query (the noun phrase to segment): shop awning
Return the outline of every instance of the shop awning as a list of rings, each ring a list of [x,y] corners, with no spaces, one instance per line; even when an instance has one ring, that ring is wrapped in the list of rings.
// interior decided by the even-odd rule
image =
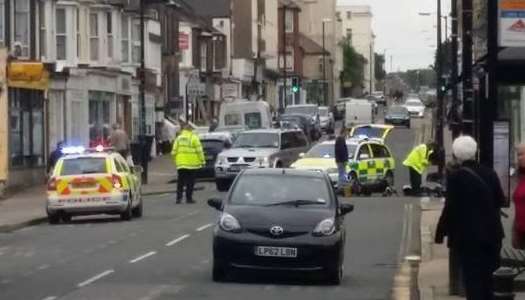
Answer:
[[[39,62],[12,62],[8,64],[8,87],[42,90],[47,90],[49,83],[49,72],[45,68],[43,63]]]

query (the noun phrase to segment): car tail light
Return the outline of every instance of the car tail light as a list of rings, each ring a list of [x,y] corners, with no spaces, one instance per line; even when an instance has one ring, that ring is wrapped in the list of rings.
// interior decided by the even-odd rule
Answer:
[[[56,191],[57,189],[57,179],[53,177],[54,178],[52,178],[48,181],[47,190],[50,191]]]
[[[112,177],[112,183],[114,188],[118,189],[122,188],[122,180],[120,176],[115,174],[113,174]]]

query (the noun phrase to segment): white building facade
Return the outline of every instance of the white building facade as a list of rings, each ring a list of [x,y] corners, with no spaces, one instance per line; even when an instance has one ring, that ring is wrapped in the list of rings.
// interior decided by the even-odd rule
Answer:
[[[353,47],[355,48],[357,52],[364,56],[367,61],[364,67],[364,72],[363,93],[369,93],[375,91],[375,37],[372,26],[373,16],[371,7],[367,5],[352,5],[348,6],[337,6],[337,18],[341,20],[342,36],[350,39]]]

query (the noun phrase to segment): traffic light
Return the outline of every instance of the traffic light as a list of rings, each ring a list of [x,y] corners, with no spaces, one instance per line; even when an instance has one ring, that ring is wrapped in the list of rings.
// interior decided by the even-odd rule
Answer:
[[[298,77],[294,77],[293,79],[292,77],[292,91],[294,94],[299,93],[300,89],[300,81]]]

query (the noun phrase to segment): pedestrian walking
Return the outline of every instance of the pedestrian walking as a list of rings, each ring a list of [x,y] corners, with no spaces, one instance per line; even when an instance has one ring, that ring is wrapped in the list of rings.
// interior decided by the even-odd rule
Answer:
[[[338,187],[341,191],[348,182],[346,170],[347,165],[349,157],[348,149],[346,142],[346,129],[344,125],[335,141],[335,159],[338,171]]]
[[[518,157],[517,156],[518,163],[518,176],[519,178],[517,186],[514,191],[513,196],[513,200],[515,207],[515,213],[512,236],[512,244],[514,248],[519,249],[525,249],[525,144],[522,144],[517,147]]]
[[[54,168],[59,159],[62,157],[63,153],[62,151],[64,146],[64,142],[62,141],[61,141],[56,144],[56,149],[51,152],[48,160],[47,169],[47,173],[49,174]]]
[[[203,149],[199,137],[192,132],[192,127],[181,118],[181,131],[179,135],[176,139],[173,146],[172,153],[173,160],[176,166],[178,175],[177,184],[177,194],[176,203],[179,204],[182,200],[184,187],[186,191],[186,203],[194,203],[193,194],[194,185],[197,171],[205,165],[205,161]]]
[[[118,123],[114,123],[112,127],[112,131],[109,140],[110,138],[110,143],[114,150],[121,154],[125,159],[128,157],[129,153],[129,139],[127,133],[122,129]]]
[[[459,165],[447,174],[447,192],[445,204],[437,228],[435,239],[435,243],[443,243],[445,235],[449,247],[458,253],[459,264],[463,272],[467,300],[484,300],[493,299],[493,273],[499,266],[501,245],[504,234],[499,212],[504,203],[504,196],[499,179],[495,171],[476,163],[477,143],[471,136],[463,136],[456,139],[453,143],[453,154]]]
[[[409,154],[403,163],[403,165],[407,167],[409,171],[409,175],[411,188],[412,195],[419,195],[421,192],[422,176],[429,166],[434,159],[434,154],[437,147],[434,143],[429,143],[416,146]]]

